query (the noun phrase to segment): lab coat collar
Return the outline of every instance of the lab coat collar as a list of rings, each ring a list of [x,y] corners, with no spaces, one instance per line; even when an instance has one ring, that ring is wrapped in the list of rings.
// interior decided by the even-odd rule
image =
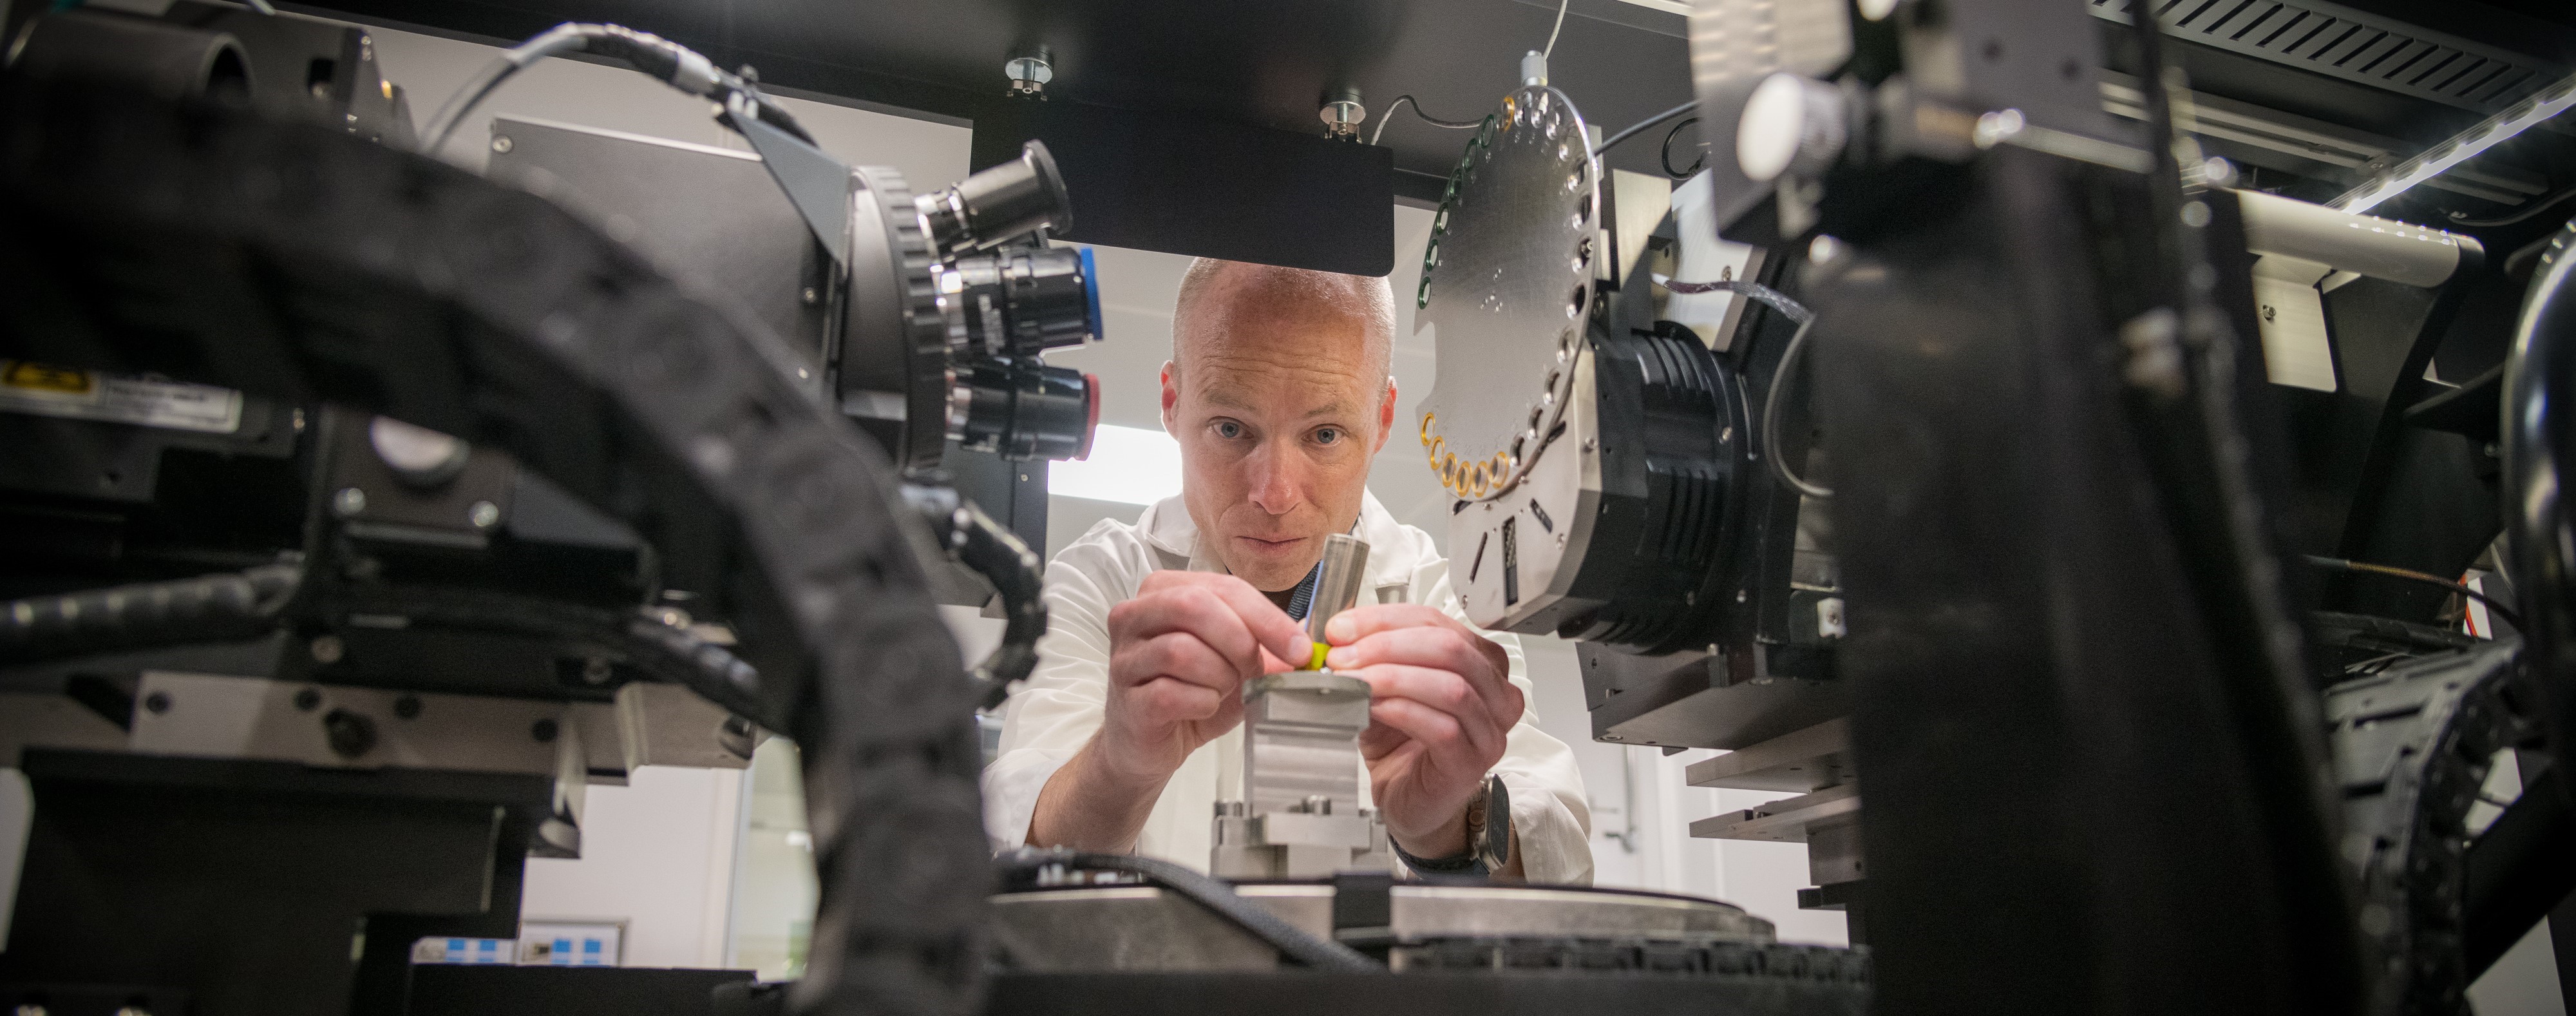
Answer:
[[[1423,549],[1372,493],[1364,490],[1360,516],[1355,527],[1358,535],[1372,546],[1369,560],[1370,586],[1409,583]],[[1225,573],[1222,563],[1202,553],[1198,531],[1181,496],[1175,495],[1147,507],[1138,519],[1137,530],[1165,561],[1187,561],[1186,570]]]

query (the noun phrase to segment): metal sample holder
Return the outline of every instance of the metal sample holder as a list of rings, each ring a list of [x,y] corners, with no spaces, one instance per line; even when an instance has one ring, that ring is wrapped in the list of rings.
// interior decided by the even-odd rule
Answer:
[[[1219,877],[1235,879],[1315,878],[1349,870],[1393,870],[1392,854],[1383,822],[1374,809],[1361,807],[1357,739],[1369,724],[1370,686],[1362,680],[1320,669],[1320,651],[1306,668],[1257,678],[1244,686],[1243,799],[1217,802],[1210,871]],[[1324,624],[1355,602],[1368,555],[1368,543],[1346,534],[1328,535],[1304,627],[1319,649],[1325,645]]]

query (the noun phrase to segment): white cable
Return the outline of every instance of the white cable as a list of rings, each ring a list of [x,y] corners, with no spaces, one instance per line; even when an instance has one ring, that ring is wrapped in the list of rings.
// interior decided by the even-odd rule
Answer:
[[[1562,27],[1563,22],[1570,0],[1560,0],[1560,5],[1549,38],[1542,52],[1542,58],[1552,58],[1552,51]]]
[[[1433,126],[1445,129],[1473,129],[1482,125],[1482,121],[1461,123],[1445,121],[1429,117],[1421,108],[1418,101],[1407,93],[1393,101],[1380,116],[1380,125],[1373,133],[1369,143],[1373,146],[1378,144],[1397,107],[1411,103],[1416,117]]]

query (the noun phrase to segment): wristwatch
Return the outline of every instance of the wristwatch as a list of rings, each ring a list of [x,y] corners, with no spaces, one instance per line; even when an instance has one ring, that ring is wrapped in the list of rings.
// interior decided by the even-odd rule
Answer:
[[[1390,841],[1395,853],[1414,871],[1421,874],[1488,876],[1504,869],[1510,859],[1511,823],[1508,790],[1499,775],[1490,775],[1468,803],[1465,816],[1467,849],[1463,853],[1449,857],[1430,859],[1416,857]]]

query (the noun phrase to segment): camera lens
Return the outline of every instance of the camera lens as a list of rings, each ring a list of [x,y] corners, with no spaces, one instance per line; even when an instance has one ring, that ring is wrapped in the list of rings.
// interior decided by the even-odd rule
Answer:
[[[1070,212],[1064,182],[1044,144],[1030,140],[1016,159],[976,172],[949,189],[916,197],[915,205],[931,243],[940,257],[951,258],[991,248],[1041,228],[1060,233],[1070,228]]]
[[[1068,368],[1050,367],[1035,361],[995,357],[980,359],[960,369],[957,386],[952,395],[950,437],[969,448],[990,451],[1013,460],[1080,458],[1087,454],[1098,419],[1098,378]]]
[[[1011,247],[989,254],[970,256],[936,270],[940,307],[948,327],[951,347],[968,353],[1029,358],[1050,349],[1083,344],[1098,337],[1101,329],[1092,255],[1088,249]]]

